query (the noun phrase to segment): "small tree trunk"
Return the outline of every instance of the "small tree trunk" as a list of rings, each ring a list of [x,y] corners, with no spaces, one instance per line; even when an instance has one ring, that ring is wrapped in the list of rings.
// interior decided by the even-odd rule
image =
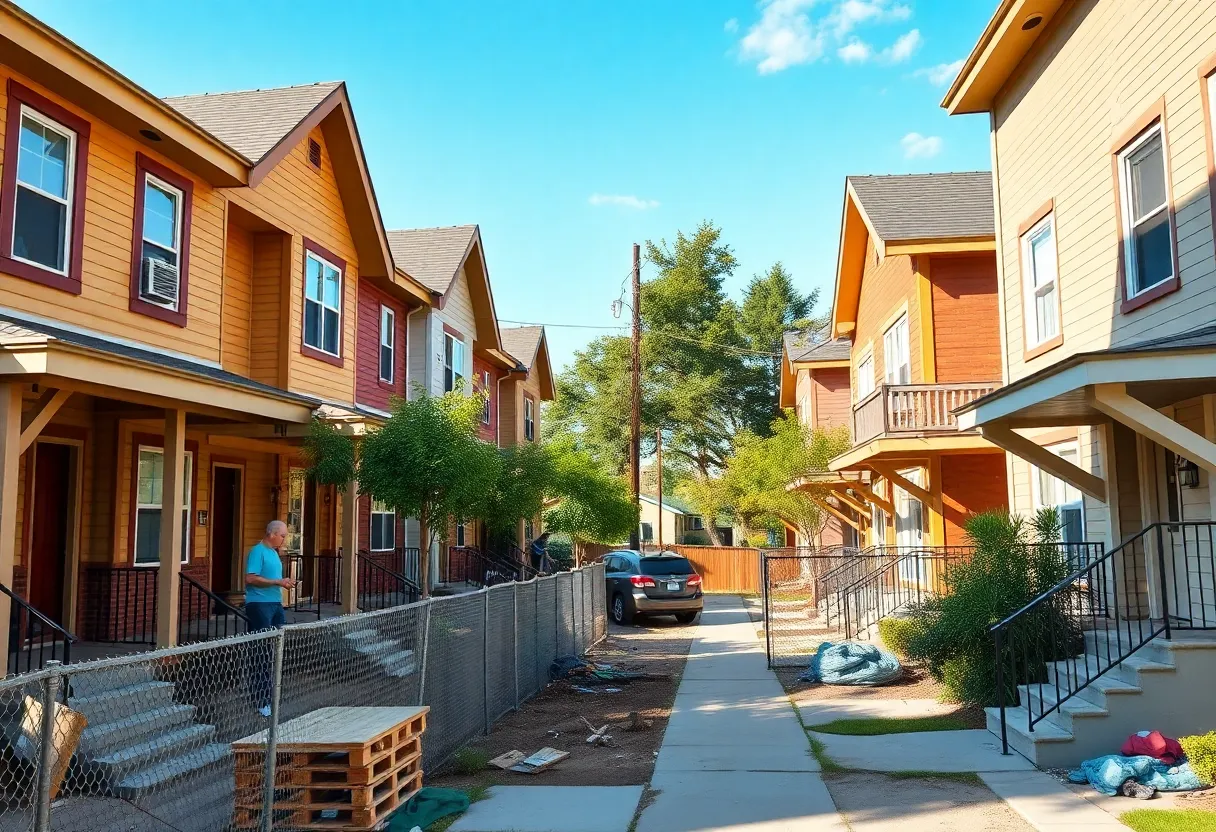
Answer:
[[[422,598],[425,599],[430,597],[430,564],[431,534],[428,519],[424,513],[420,513],[419,520],[419,539],[420,553],[419,576]]]
[[[712,546],[721,546],[723,545],[721,536],[716,526],[716,519],[708,519],[705,525],[705,530]]]

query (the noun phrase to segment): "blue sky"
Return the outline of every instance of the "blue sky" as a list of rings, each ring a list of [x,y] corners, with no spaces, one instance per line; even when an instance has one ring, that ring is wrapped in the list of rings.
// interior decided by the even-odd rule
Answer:
[[[386,224],[390,228],[480,223],[500,318],[551,324],[614,325],[610,308],[629,269],[632,242],[664,238],[709,219],[720,225],[742,264],[730,287],[737,296],[751,276],[782,260],[803,289],[823,287],[823,307],[830,303],[845,174],[988,169],[988,122],[981,116],[948,118],[938,106],[954,64],[966,56],[995,7],[997,0],[608,0],[561,3],[551,0],[245,1],[21,0],[23,6],[149,90],[160,96],[346,80]],[[559,368],[598,331],[550,327],[550,346]]]

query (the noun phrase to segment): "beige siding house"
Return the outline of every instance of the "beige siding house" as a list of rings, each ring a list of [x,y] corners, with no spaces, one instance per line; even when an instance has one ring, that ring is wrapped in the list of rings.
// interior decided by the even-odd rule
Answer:
[[[1083,576],[1092,620],[1083,624],[1091,653],[1113,615],[1129,632],[1110,653],[1129,658],[1165,639],[1154,659],[1177,668],[1176,689],[1187,669],[1172,649],[1177,634],[1216,627],[1216,587],[1213,583],[1212,519],[1216,516],[1216,490],[1208,487],[1216,465],[1216,267],[1212,204],[1216,178],[1212,131],[1216,64],[1216,3],[1169,0],[1086,0],[1079,2],[1003,0],[942,104],[952,114],[986,113],[989,117],[996,210],[1003,371],[1006,386],[959,411],[959,423],[1009,451],[1010,506],[1023,515],[1044,503],[1071,508],[1067,519],[1110,553]],[[1098,664],[1067,684],[1059,702],[1028,698],[1032,714],[1047,721],[1091,697],[1090,673],[1109,669]],[[1174,706],[1176,732],[1212,729],[1211,718],[1183,703]],[[1068,739],[1084,746],[1083,733],[1068,730]],[[1038,739],[1040,759],[1049,730],[1029,739]],[[1128,679],[1149,695],[1151,684]],[[1116,721],[1112,736],[1130,725]]]

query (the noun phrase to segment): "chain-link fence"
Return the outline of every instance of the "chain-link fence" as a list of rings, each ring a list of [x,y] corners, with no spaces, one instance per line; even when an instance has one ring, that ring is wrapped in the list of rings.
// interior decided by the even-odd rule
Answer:
[[[0,681],[0,722],[4,729],[0,784],[4,797],[0,832],[125,830],[143,832],[295,829],[342,822],[289,809],[298,794],[323,795],[325,783],[302,785],[293,772],[293,756],[278,749],[292,742],[292,720],[328,706],[430,706],[419,760],[394,770],[393,786],[401,799],[417,784],[420,770],[432,770],[547,684],[549,665],[560,656],[583,653],[607,634],[603,565],[598,564],[570,573],[500,585],[472,593],[177,648],[65,666]],[[236,765],[231,743],[254,736],[268,749],[264,770]],[[378,796],[376,807],[396,805]]]

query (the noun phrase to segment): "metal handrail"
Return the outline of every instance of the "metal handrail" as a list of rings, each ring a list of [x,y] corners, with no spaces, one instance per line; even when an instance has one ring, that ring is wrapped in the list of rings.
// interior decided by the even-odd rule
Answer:
[[[923,601],[927,594],[933,594],[933,588],[925,588],[923,563],[940,563],[947,574],[952,566],[970,558],[976,547],[971,545],[955,546],[891,546],[875,547],[880,556],[895,551],[893,557],[880,563],[878,567],[837,591],[837,607],[843,611],[845,638],[856,638],[877,621],[903,609],[913,603]],[[909,583],[902,578],[901,566],[909,562],[915,562],[914,576]],[[934,581],[944,584],[945,576],[935,576]],[[894,599],[888,599],[887,579]]]
[[[242,632],[241,623],[245,624],[243,632],[249,632],[249,620],[245,614],[184,572],[179,574],[180,592],[178,618],[178,639],[180,644],[184,644],[236,635]],[[202,632],[191,632],[189,626],[191,621],[206,621]],[[200,602],[202,606],[202,616],[195,616]]]
[[[59,660],[61,651],[63,664],[69,664],[71,644],[78,640],[76,636],[1,583],[0,591],[10,599],[10,618],[8,652],[10,659],[8,663],[8,675],[14,675],[19,672],[29,672],[42,669],[47,660]],[[20,657],[23,650],[21,642],[21,620],[23,613],[25,617],[25,640],[28,645],[24,670],[20,668]],[[49,630],[52,635],[50,642],[50,656],[45,656],[47,642],[40,639],[36,652],[34,648],[34,638]],[[39,632],[35,633],[34,623],[39,624]],[[62,652],[58,647],[62,642]],[[35,665],[35,652],[38,659]]]
[[[368,567],[368,572],[359,574],[360,608],[364,611],[374,611],[416,602],[421,598],[421,587],[403,574],[389,568],[374,559],[372,553],[366,550],[362,550],[357,553],[359,566]],[[399,603],[389,603],[390,596],[400,595],[405,599]],[[386,583],[394,585],[393,589],[385,591]],[[376,590],[369,588],[374,582]]]
[[[315,613],[317,620],[321,620],[323,603],[336,604],[341,603],[342,550],[338,549],[335,554],[316,554],[312,555],[298,554],[289,555],[283,558],[284,562],[288,567],[289,576],[296,580],[297,584],[289,593],[290,600],[288,605],[293,611]],[[314,566],[312,578],[311,594],[304,596],[302,586],[304,567],[307,561],[313,562]],[[319,567],[326,564],[332,564],[331,574],[324,574]]]

